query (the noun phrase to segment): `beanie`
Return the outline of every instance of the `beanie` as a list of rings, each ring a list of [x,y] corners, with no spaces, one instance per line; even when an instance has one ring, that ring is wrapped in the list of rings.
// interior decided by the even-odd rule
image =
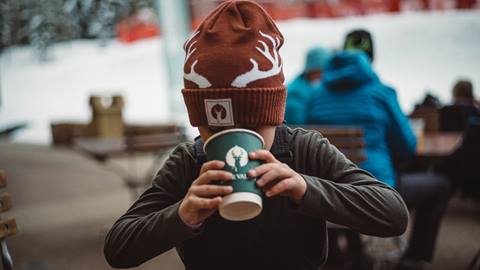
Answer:
[[[191,126],[226,126],[243,125],[247,126],[268,125],[277,125],[282,123],[284,117],[286,93],[281,59],[278,51],[283,43],[283,37],[271,18],[261,6],[251,1],[226,1],[213,10],[184,44],[186,54],[184,66],[184,88],[182,92],[187,109]]]
[[[313,70],[323,70],[331,56],[331,52],[328,50],[320,47],[316,47],[311,49],[307,52],[307,54],[305,63],[305,67],[303,73],[307,73]]]
[[[359,50],[363,51],[368,55],[370,62],[373,62],[374,58],[374,51],[373,40],[371,35],[368,31],[360,29],[356,30],[355,30],[348,33],[345,39],[344,46],[344,50]]]

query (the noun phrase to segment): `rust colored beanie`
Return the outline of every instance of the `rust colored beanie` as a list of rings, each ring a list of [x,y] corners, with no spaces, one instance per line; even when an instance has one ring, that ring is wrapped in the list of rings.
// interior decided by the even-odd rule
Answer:
[[[254,2],[248,1],[228,1],[221,4],[211,12],[186,42],[184,46],[186,53],[184,68],[184,88],[182,92],[192,126],[208,125],[213,126],[225,126],[244,125],[248,126],[267,125],[277,125],[282,123],[284,117],[286,93],[282,68],[282,62],[278,51],[283,43],[283,37],[271,18],[264,9]]]

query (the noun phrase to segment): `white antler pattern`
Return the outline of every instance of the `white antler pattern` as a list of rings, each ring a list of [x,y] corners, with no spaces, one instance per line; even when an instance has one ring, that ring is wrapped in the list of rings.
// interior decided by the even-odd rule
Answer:
[[[280,41],[277,36],[276,39],[266,34],[259,30],[260,35],[267,39],[271,42],[272,46],[273,56],[271,53],[268,46],[264,40],[258,40],[258,42],[263,45],[263,49],[256,47],[257,50],[268,60],[272,63],[272,69],[264,71],[259,70],[257,61],[250,57],[250,61],[253,65],[252,69],[249,71],[236,77],[231,84],[234,87],[246,87],[247,84],[254,81],[274,76],[280,73],[282,69],[282,63],[280,63],[280,59],[278,53],[278,49],[280,45]]]
[[[211,83],[203,76],[197,73],[196,72],[194,68],[197,63],[198,63],[198,59],[191,64],[190,71],[189,73],[184,73],[184,79],[188,80],[196,84],[200,88],[207,88],[211,86]],[[196,32],[192,34],[190,38],[185,42],[184,48],[186,52],[186,55],[184,63],[186,63],[190,57],[197,48],[192,49],[193,45],[198,41],[195,41],[191,42],[191,41],[199,32],[200,31],[196,31]]]

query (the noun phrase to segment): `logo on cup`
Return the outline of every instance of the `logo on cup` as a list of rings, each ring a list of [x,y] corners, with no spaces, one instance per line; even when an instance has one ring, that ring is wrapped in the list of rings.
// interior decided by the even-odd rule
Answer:
[[[237,172],[240,168],[245,166],[248,162],[248,154],[246,150],[236,145],[230,149],[227,153],[225,159],[227,164],[231,167],[232,167],[235,172]]]
[[[232,105],[232,101],[229,97],[228,99],[204,99],[205,104],[206,114],[209,126],[234,126],[233,114]]]
[[[219,208],[219,212],[222,217],[228,220],[235,221],[247,220],[256,217],[262,210],[262,191],[256,184],[256,178],[247,176],[248,170],[258,167],[263,163],[259,160],[249,159],[248,153],[264,148],[264,142],[261,136],[253,131],[245,129],[234,128],[224,130],[212,135],[205,141],[204,150],[207,155],[207,160],[220,160],[225,162],[224,170],[233,174],[233,181],[215,181],[215,184],[231,186],[234,191],[230,194],[224,196]],[[207,115],[218,102],[206,108]],[[230,116],[227,106],[223,106],[227,111],[226,118]]]

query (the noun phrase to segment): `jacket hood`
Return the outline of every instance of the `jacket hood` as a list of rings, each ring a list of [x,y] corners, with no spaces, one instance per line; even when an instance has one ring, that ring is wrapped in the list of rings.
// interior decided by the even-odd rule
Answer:
[[[378,81],[378,77],[373,70],[367,56],[364,52],[356,51],[342,51],[334,56],[325,68],[323,76],[323,83],[328,89],[335,90],[349,90],[358,88],[368,83]]]
[[[311,49],[307,52],[303,74],[307,73],[313,70],[323,70],[327,64],[332,55],[331,51],[327,49],[320,47],[316,47]]]

